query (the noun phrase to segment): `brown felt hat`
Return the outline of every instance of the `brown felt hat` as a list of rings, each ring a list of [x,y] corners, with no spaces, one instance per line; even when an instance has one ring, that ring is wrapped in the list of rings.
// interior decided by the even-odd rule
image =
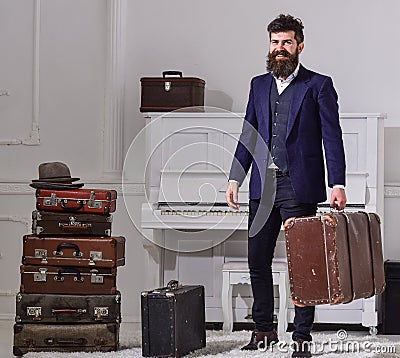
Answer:
[[[41,163],[38,168],[39,174],[39,179],[32,180],[33,183],[38,182],[61,183],[67,184],[76,181],[80,180],[80,178],[72,178],[71,176],[69,167],[65,163],[59,162],[48,162],[44,163]]]

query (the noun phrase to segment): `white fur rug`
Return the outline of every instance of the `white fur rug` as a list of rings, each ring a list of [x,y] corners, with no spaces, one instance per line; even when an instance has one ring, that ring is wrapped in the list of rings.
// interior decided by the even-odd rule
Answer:
[[[337,333],[333,332],[325,333],[317,332],[312,334],[314,339],[316,352],[312,355],[323,358],[356,357],[390,358],[400,357],[400,342],[395,340],[379,336],[371,336],[361,332],[349,332],[346,338],[339,339]],[[290,347],[286,346],[291,343],[291,334],[287,333],[279,338],[283,344],[274,351],[241,351],[240,347],[248,343],[251,333],[248,331],[241,331],[225,334],[221,331],[207,331],[207,344],[205,348],[196,351],[188,355],[187,358],[226,357],[243,357],[262,358],[269,357],[273,358],[290,357],[291,353]],[[23,357],[27,358],[65,358],[69,357],[90,358],[98,357],[103,358],[129,358],[142,357],[141,352],[141,335],[140,331],[133,332],[126,329],[121,329],[120,338],[120,350],[116,352],[102,353],[98,352],[88,353],[81,352],[71,353],[52,352],[44,353],[28,353]]]

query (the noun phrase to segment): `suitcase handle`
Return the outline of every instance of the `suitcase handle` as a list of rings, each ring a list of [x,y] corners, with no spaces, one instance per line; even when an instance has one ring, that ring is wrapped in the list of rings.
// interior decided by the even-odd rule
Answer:
[[[180,75],[178,76],[183,77],[183,73],[180,71],[163,71],[162,73],[163,77],[166,77],[167,75],[171,76],[176,75]]]
[[[86,309],[52,309],[52,314],[58,315],[59,314],[74,314],[81,315],[81,314],[86,312]]]
[[[77,244],[69,243],[62,243],[58,245],[56,251],[54,251],[54,255],[58,256],[62,256],[63,254],[62,248],[70,248],[75,249],[74,256],[76,257],[80,257],[82,256],[82,252],[81,252],[79,247]]]
[[[76,202],[80,205],[76,207],[68,207],[65,205],[67,201],[66,199],[61,199],[60,202],[61,208],[67,211],[77,211],[83,208],[83,204],[84,206],[83,200],[79,200]]]
[[[55,345],[59,344],[60,345],[76,345],[83,346],[87,344],[87,340],[85,338],[71,339],[63,339],[51,338],[47,338],[43,341],[48,345]]]
[[[76,277],[74,277],[74,281],[79,282],[83,282],[83,278],[81,277],[81,273],[78,269],[74,268],[63,268],[59,270],[56,276],[54,277],[55,281],[64,281],[64,279],[62,276],[62,274],[67,273],[72,273],[76,274]]]

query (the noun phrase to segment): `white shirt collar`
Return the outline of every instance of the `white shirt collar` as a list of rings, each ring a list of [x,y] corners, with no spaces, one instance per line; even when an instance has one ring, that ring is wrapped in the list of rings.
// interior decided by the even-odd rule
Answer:
[[[299,62],[296,68],[293,73],[292,73],[284,80],[280,79],[273,75],[273,76],[278,83],[278,80],[281,84],[286,83],[290,83],[293,79],[297,77],[299,71],[300,65],[300,63]]]

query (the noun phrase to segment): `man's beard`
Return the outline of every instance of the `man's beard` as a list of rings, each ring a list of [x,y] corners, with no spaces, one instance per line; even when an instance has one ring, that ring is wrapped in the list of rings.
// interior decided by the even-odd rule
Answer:
[[[295,54],[291,54],[285,50],[278,51],[268,54],[267,63],[267,70],[273,73],[274,76],[278,78],[282,78],[286,79],[289,75],[293,73],[297,66],[299,62],[299,54],[297,48]],[[276,58],[278,55],[282,55],[286,56],[286,59],[277,60]]]

